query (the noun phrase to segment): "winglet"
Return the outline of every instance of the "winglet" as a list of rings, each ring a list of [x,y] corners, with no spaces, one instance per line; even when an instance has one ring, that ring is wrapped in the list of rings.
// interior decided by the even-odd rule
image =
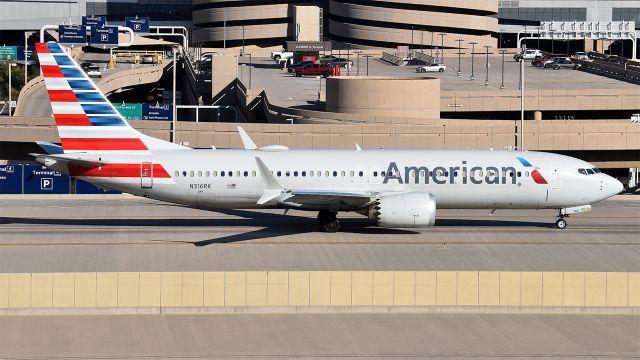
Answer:
[[[265,185],[265,190],[263,194],[260,199],[256,202],[259,206],[267,203],[277,198],[283,194],[285,190],[279,183],[271,172],[264,163],[259,157],[255,157],[256,162]]]
[[[238,131],[242,141],[243,145],[246,150],[253,150],[257,149],[257,147],[250,137],[246,132],[241,126],[238,126]]]

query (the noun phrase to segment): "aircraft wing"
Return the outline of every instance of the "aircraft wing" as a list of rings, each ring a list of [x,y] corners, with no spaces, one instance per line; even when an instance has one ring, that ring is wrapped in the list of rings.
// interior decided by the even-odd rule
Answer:
[[[302,189],[298,190],[293,190],[285,191],[288,196],[284,196],[282,202],[287,203],[291,203],[305,205],[329,205],[334,204],[339,205],[344,204],[356,208],[364,207],[372,204],[379,195],[378,193],[370,192],[351,192],[329,191],[307,190]]]

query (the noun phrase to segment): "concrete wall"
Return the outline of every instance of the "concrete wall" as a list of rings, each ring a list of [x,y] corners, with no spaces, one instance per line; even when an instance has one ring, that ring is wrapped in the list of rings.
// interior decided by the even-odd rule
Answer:
[[[326,110],[330,112],[358,114],[369,114],[381,116],[408,117],[417,117],[431,119],[440,119],[440,79],[427,77],[421,78],[372,77],[348,77],[331,77],[326,80]]]
[[[297,37],[297,41],[320,41],[322,36],[320,26],[320,8],[317,6],[294,6],[294,24],[298,28],[294,31],[298,32]]]
[[[222,56],[216,56],[212,57],[212,97],[215,97],[217,94],[238,77],[238,57],[227,55]]]
[[[548,307],[599,308],[640,308],[640,272],[509,272],[459,271],[294,271],[251,271],[247,272],[124,272],[98,273],[0,273],[0,314],[19,309],[48,308],[125,308],[148,307],[228,307],[236,308],[255,307],[294,307],[299,309],[318,307],[404,307],[463,306],[505,308],[522,307],[539,309]]]

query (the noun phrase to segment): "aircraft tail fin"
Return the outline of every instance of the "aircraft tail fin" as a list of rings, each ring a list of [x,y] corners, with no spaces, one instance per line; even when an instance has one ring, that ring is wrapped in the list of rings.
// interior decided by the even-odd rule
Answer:
[[[93,82],[61,46],[54,42],[36,43],[36,49],[52,108],[64,153],[85,152],[124,152],[179,149],[189,149],[186,147],[145,135],[131,127]]]

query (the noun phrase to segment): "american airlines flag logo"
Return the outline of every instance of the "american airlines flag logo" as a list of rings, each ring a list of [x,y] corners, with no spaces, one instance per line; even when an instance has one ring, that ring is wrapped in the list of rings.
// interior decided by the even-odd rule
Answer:
[[[548,184],[547,180],[543,177],[537,169],[533,169],[532,171],[531,169],[531,175],[536,184]],[[517,157],[518,161],[524,166],[528,168],[533,168],[532,164],[522,157]]]

